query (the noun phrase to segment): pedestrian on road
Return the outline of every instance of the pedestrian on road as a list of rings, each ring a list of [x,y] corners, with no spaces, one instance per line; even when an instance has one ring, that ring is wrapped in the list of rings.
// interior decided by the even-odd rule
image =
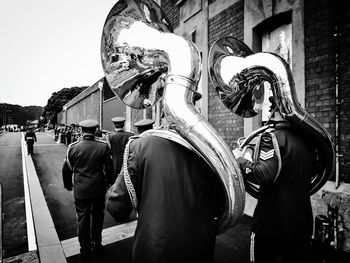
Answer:
[[[107,135],[106,139],[107,143],[110,147],[113,161],[114,169],[114,176],[112,181],[114,182],[118,175],[121,169],[123,160],[123,156],[124,150],[129,138],[135,134],[132,133],[124,130],[125,117],[115,117],[111,119],[115,127],[115,131],[111,134]]]
[[[313,228],[313,217],[310,199],[311,177],[314,172],[316,162],[314,149],[307,138],[287,122],[282,116],[272,98],[270,98],[271,106],[270,110],[271,114],[270,122],[274,126],[261,135],[254,151],[253,158],[248,157],[244,150],[235,149],[234,154],[241,169],[244,179],[260,186],[258,199],[253,217],[251,243],[251,260],[257,263],[264,262],[274,263],[279,262],[301,263],[312,262],[310,245]]]
[[[68,191],[73,191],[75,202],[76,211],[78,219],[78,237],[80,245],[81,259],[85,260],[92,257],[92,249],[96,252],[103,252],[103,247],[101,243],[102,239],[102,232],[104,217],[104,212],[105,196],[108,184],[110,183],[113,176],[113,164],[108,145],[103,141],[98,139],[94,136],[98,122],[94,120],[85,120],[79,123],[82,130],[82,139],[69,145],[62,169],[62,173],[64,186]],[[74,174],[74,182],[71,181]]]
[[[70,143],[71,145],[72,139],[71,141],[72,135],[72,129],[71,125],[69,126],[67,126],[66,131],[66,144],[68,147]]]
[[[224,201],[222,193],[223,193],[219,179],[205,161],[192,151],[181,145],[171,140],[153,135],[142,137],[131,137],[125,149],[124,166],[116,181],[109,191],[107,197],[107,209],[118,222],[128,221],[130,213],[133,208],[137,210],[138,218],[133,242],[132,257],[132,263],[157,263],[161,262],[174,263],[197,262],[212,263],[215,246],[217,230],[217,218],[222,214]],[[140,127],[146,123],[145,127],[153,126],[151,121],[143,122],[134,125]]]
[[[27,154],[29,155],[34,153],[34,142],[37,142],[37,138],[35,133],[33,127],[29,127],[29,128],[25,135],[25,139],[27,146]]]

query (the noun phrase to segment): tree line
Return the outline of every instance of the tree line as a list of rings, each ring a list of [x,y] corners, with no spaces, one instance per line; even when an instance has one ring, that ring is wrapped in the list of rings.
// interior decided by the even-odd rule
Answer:
[[[62,110],[63,106],[80,93],[85,90],[89,86],[85,86],[79,87],[75,86],[70,88],[64,88],[59,91],[52,93],[51,97],[49,98],[45,107],[37,106],[22,106],[13,104],[3,103],[0,104],[0,127],[6,124],[16,124],[20,126],[27,126],[29,121],[38,120],[41,127],[48,123],[53,124],[53,125],[57,123],[57,114]]]

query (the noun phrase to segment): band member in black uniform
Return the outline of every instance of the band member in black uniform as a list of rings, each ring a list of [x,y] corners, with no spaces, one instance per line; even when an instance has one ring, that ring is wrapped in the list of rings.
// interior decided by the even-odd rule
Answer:
[[[94,136],[98,122],[94,120],[86,120],[79,123],[82,130],[82,139],[69,145],[66,158],[63,165],[62,172],[64,187],[69,191],[73,190],[75,202],[76,211],[78,219],[78,237],[81,249],[80,249],[82,259],[89,259],[92,255],[92,247],[96,252],[100,252],[104,249],[101,243],[102,239],[101,235],[103,226],[105,196],[107,185],[111,180],[113,176],[113,164],[108,145],[103,141],[98,139]],[[72,177],[74,173],[74,182],[72,182]],[[91,229],[91,239],[90,236],[90,227]]]
[[[70,143],[71,145],[72,139],[71,141],[72,135],[72,128],[71,126],[67,126],[66,131],[66,144],[68,147]]]
[[[34,150],[34,142],[37,142],[37,138],[35,133],[32,127],[30,127],[28,131],[27,131],[25,135],[25,139],[27,146],[27,154],[33,154]]]
[[[117,221],[127,221],[134,206],[138,214],[138,220],[133,242],[132,263],[155,263],[162,262],[173,263],[197,262],[208,263],[213,261],[217,229],[217,218],[223,211],[223,192],[218,178],[204,160],[192,151],[179,144],[167,139],[154,136],[147,136],[139,138],[135,137],[130,138],[125,150],[127,169],[123,169],[112,187],[114,194],[107,199],[107,209]]]
[[[253,217],[251,242],[251,260],[257,263],[291,262],[296,263],[311,262],[310,244],[313,227],[313,217],[310,199],[311,177],[315,168],[315,150],[308,140],[282,117],[274,103],[270,97],[272,115],[270,121],[274,126],[262,134],[254,150],[253,159],[243,157],[245,152],[235,149],[233,153],[236,157],[244,178],[260,186],[258,200]]]
[[[115,117],[111,119],[114,124],[115,128],[115,132],[107,136],[107,143],[110,147],[113,161],[114,169],[114,177],[112,181],[114,182],[118,175],[121,169],[123,161],[123,156],[124,150],[129,138],[130,137],[134,135],[133,133],[126,131],[124,129],[125,118],[121,117]]]
[[[153,123],[154,125],[155,121],[151,119],[146,119],[148,118],[137,121],[134,125],[137,129],[137,133],[140,134],[143,132],[153,128]]]

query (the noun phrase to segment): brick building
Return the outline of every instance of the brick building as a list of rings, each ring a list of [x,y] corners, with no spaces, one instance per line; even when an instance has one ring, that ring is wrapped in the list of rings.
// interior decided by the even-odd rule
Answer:
[[[299,0],[285,1],[263,0],[235,0],[183,1],[161,0],[161,6],[167,15],[173,26],[176,34],[181,35],[195,42],[202,54],[203,66],[202,86],[198,89],[204,94],[201,103],[201,111],[224,138],[230,146],[238,138],[248,134],[261,125],[262,117],[258,116],[252,119],[244,119],[236,116],[227,110],[218,98],[208,78],[207,59],[208,51],[215,41],[221,37],[232,36],[243,41],[255,52],[267,51],[273,52],[273,38],[277,38],[278,32],[285,31],[291,51],[290,62],[299,101],[304,109],[320,122],[329,131],[337,145],[339,156],[339,180],[350,183],[350,125],[348,121],[350,114],[350,102],[346,95],[350,93],[349,80],[349,49],[350,1],[312,0],[305,1]],[[269,41],[270,48],[266,47]]]

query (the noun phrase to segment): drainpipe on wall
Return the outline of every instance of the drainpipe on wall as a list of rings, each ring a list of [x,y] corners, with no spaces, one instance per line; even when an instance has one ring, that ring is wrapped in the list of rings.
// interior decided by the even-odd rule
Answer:
[[[342,157],[342,154],[339,154],[340,136],[339,125],[340,111],[340,107],[344,100],[340,101],[339,100],[339,39],[341,35],[339,31],[339,16],[338,11],[336,6],[335,9],[335,13],[334,17],[335,21],[334,30],[334,35],[335,57],[335,101],[336,105],[335,124],[335,132],[336,140],[335,138],[336,155],[335,174],[336,178],[335,179],[335,186],[336,190],[338,188],[340,184],[339,175],[339,158]]]
[[[101,81],[98,83],[98,87],[100,91],[100,97],[99,118],[100,128],[102,131],[103,127],[103,81]]]
[[[63,112],[64,124],[67,125],[68,125],[67,114],[67,106],[63,106]]]
[[[202,94],[203,96],[201,101],[202,105],[201,113],[208,121],[209,115],[209,85],[208,68],[208,64],[207,59],[208,61],[209,45],[209,1],[203,1],[204,15],[204,30],[203,35],[204,33],[203,39],[204,37],[203,44],[203,49],[202,53],[203,58],[202,65],[203,63],[202,69],[203,67],[202,82]]]

